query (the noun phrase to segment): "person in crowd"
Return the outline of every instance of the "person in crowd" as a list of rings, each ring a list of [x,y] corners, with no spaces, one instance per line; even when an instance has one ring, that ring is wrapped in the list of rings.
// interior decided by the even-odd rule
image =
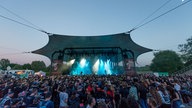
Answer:
[[[130,86],[129,86],[131,82],[130,80],[127,84],[124,80],[124,82],[120,83],[121,84],[119,92],[121,96],[122,97],[127,98],[129,93]],[[129,85],[128,86],[128,84],[129,84]]]
[[[148,85],[146,81],[142,81],[139,87],[138,86],[139,91],[138,89],[139,95],[139,101],[141,108],[148,108],[147,101],[147,95],[149,91],[148,89]]]
[[[138,95],[138,90],[135,84],[135,82],[133,82],[132,81],[131,86],[129,90],[129,94],[128,97],[134,98],[137,102],[139,100]]]
[[[49,108],[54,108],[54,104],[52,100],[51,102],[52,93],[51,92],[47,92],[45,95],[45,100],[41,101],[38,106],[38,108],[44,107]]]
[[[78,96],[77,95],[76,91],[73,91],[68,101],[69,107],[70,108],[79,108],[80,104],[80,100]]]
[[[160,106],[162,108],[170,108],[171,105],[170,100],[170,94],[169,96],[168,92],[165,87],[162,86],[164,85],[160,85],[157,87],[158,91],[157,91],[161,99],[161,103],[162,102]]]
[[[58,85],[59,82],[60,81],[54,78],[51,79],[54,80],[52,84],[52,99],[55,104],[54,103],[55,107],[59,107],[59,102],[58,97],[59,99],[58,91],[57,91],[59,84]]]
[[[112,85],[110,83],[107,88],[106,95],[107,93],[107,98],[108,102],[107,103],[108,106],[113,108],[115,106],[115,102],[114,97],[115,96],[114,93],[114,89]]]
[[[66,87],[65,86],[63,87],[59,86],[57,91],[59,92],[59,96],[60,102],[59,108],[68,108],[68,93],[66,93]]]
[[[93,95],[93,91],[94,93],[93,88],[91,83],[87,86],[86,90],[86,94],[89,95]]]
[[[7,96],[6,96],[2,99],[0,103],[0,107],[3,108],[4,106],[11,107],[12,105],[12,98],[14,94],[14,93],[15,92],[9,91]]]
[[[97,108],[108,108],[106,103],[103,101],[102,101],[98,103]]]
[[[162,102],[160,94],[158,92],[158,85],[157,84],[153,84],[152,86],[151,84],[149,91],[152,96],[155,100],[158,105],[158,107],[161,106]]]
[[[26,100],[26,106],[34,106],[34,102],[33,104],[35,98],[37,97],[41,98],[38,94],[38,89],[36,88],[32,88],[31,91],[31,93],[27,96],[25,102]],[[36,103],[35,107],[37,105]]]
[[[173,87],[169,86],[167,86],[167,89],[170,95],[171,103],[171,108],[181,108],[182,103],[179,95],[178,91],[176,91]]]
[[[115,103],[115,107],[118,108],[118,107],[120,103],[121,96],[118,90],[116,90],[115,93],[115,98],[114,96]]]
[[[173,84],[174,85],[174,89],[178,92],[180,92],[181,88],[181,87],[178,80],[175,80]]]
[[[118,108],[129,108],[128,101],[124,96],[123,98],[121,98]]]
[[[95,104],[96,106],[96,102],[95,98],[90,96],[89,98],[88,96],[87,103],[88,103],[86,107],[87,108],[94,108]]]
[[[5,102],[6,104],[2,107],[21,107],[20,101],[22,97],[26,105],[23,107],[40,107],[40,102],[44,106],[50,106],[54,105],[55,108],[64,107],[61,105],[60,107],[60,100],[59,94],[64,91],[61,88],[58,93],[57,89],[59,85],[63,85],[60,88],[65,87],[65,93],[67,93],[69,98],[67,103],[69,107],[74,105],[69,105],[69,103],[75,102],[78,108],[82,108],[91,107],[95,108],[99,107],[99,102],[104,101],[108,108],[138,108],[136,107],[145,108],[156,107],[163,108],[166,104],[172,105],[168,107],[178,108],[182,106],[178,105],[182,103],[181,99],[184,98],[185,105],[189,104],[192,99],[192,76],[170,76],[158,77],[151,75],[145,74],[140,75],[128,76],[124,75],[110,76],[98,76],[94,75],[74,76],[61,75],[55,76],[47,76],[43,77],[33,76],[28,78],[18,79],[8,78],[4,78],[0,79],[0,86],[1,96],[0,103],[9,95],[12,101]],[[50,100],[46,95],[49,91],[53,96]],[[90,101],[89,97],[93,97],[96,102]],[[14,91],[14,95],[12,96],[8,93],[12,93],[9,91]],[[112,103],[111,100],[115,101],[113,105],[108,103]],[[48,100],[53,101],[53,103],[48,101]],[[148,103],[146,106],[146,99]],[[148,99],[152,97],[154,99]]]
[[[147,102],[149,106],[149,108],[158,108],[158,105],[156,101],[153,97],[149,97]]]

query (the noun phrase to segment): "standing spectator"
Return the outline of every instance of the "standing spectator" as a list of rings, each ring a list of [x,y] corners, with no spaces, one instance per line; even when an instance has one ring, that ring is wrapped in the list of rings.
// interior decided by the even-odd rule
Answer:
[[[54,108],[54,103],[50,100],[52,96],[52,93],[51,92],[47,92],[45,95],[45,100],[40,102],[38,106],[38,108],[43,107],[50,108]]]
[[[108,102],[107,103],[108,107],[110,107],[110,108],[115,106],[114,93],[114,87],[113,89],[112,85],[108,85],[107,90],[106,94],[107,92],[107,98]]]
[[[3,108],[5,106],[11,107],[12,103],[12,98],[14,94],[14,92],[10,91],[7,96],[2,99],[0,103],[0,108]]]
[[[119,93],[121,94],[121,97],[127,98],[128,97],[130,86],[129,88],[126,82],[123,82],[121,86],[120,87]],[[129,81],[129,83],[130,83],[130,82]]]
[[[170,103],[170,96],[165,88],[161,85],[159,86],[158,87],[158,93],[160,96],[162,104],[159,106],[162,108],[170,108],[171,104]]]
[[[85,108],[92,108],[96,105],[96,101],[94,97],[88,97],[87,103],[88,103],[87,107]]]
[[[139,103],[135,100],[136,99],[132,97],[128,97],[127,101],[128,101],[129,108],[143,108],[141,107],[140,107]]]
[[[60,106],[59,106],[60,108],[67,108],[68,107],[68,104],[67,103],[68,103],[68,93],[66,93],[66,88],[65,87],[60,88],[60,90],[57,91],[59,92],[59,98],[60,98]],[[60,91],[60,90],[62,90]],[[59,89],[59,88],[58,89]]]
[[[148,100],[148,104],[150,108],[158,108],[158,104],[157,103],[153,97],[149,97]]]
[[[68,101],[69,107],[70,108],[78,108],[80,105],[80,101],[79,97],[77,97],[76,91],[73,91]]]
[[[137,88],[133,82],[131,85],[131,88],[129,89],[129,93],[128,97],[134,98],[137,102],[138,100],[138,92]]]
[[[162,101],[157,89],[158,89],[158,85],[152,85],[149,90],[150,93],[155,100],[159,107],[162,103]]]
[[[29,106],[33,106],[33,102],[36,96],[37,98],[38,94],[38,89],[37,88],[33,88],[31,94],[28,96],[27,96],[25,100],[27,107]]]
[[[173,82],[174,88],[175,90],[179,92],[180,92],[181,88],[180,84],[179,86],[179,81],[177,80],[176,79],[174,84]]]
[[[139,101],[141,108],[148,108],[147,101],[147,94],[149,91],[148,92],[148,87],[146,83],[147,82],[142,82],[142,84],[140,86],[138,92],[139,90]]]
[[[58,100],[59,96],[57,91],[58,85],[59,87],[58,81],[59,80],[54,79],[52,79],[56,81],[53,81],[52,88],[52,99],[55,104],[54,103],[55,107],[60,107],[58,106],[59,102]]]
[[[170,95],[171,99],[171,108],[181,108],[180,105],[181,107],[182,103],[180,99],[179,94],[175,89],[174,91],[174,88],[170,86],[167,86],[167,89]]]
[[[97,108],[108,108],[105,102],[101,101],[100,103],[99,101]]]
[[[118,108],[129,108],[128,100],[127,99],[123,97],[124,98],[121,98]]]

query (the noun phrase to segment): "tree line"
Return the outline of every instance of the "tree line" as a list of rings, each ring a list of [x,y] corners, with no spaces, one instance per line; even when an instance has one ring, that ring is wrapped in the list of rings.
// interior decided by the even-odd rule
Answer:
[[[50,68],[51,70],[50,66],[47,67],[43,61],[33,61],[30,65],[29,63],[21,65],[20,64],[12,63],[11,63],[9,59],[1,59],[0,62],[0,69],[5,70],[7,70],[8,65],[9,67],[10,65],[11,69],[16,70],[26,70],[26,69],[30,70],[34,70],[36,72],[41,70],[46,72],[50,72]]]
[[[154,58],[152,59],[152,63],[149,65],[141,68],[144,69],[148,69],[154,72],[166,72],[173,73],[179,70],[181,70],[181,69],[190,65],[192,65],[192,36],[186,40],[187,42],[183,44],[180,44],[178,45],[179,53],[174,52],[176,51],[169,50],[159,51],[154,53]]]
[[[179,70],[180,70],[185,67],[192,65],[192,36],[186,40],[187,42],[183,44],[180,44],[178,45],[179,53],[175,53],[177,52],[171,50],[167,50],[159,51],[154,53],[154,58],[152,59],[152,63],[143,67],[137,67],[137,70],[141,71],[145,71],[162,72],[166,72],[173,73]]]

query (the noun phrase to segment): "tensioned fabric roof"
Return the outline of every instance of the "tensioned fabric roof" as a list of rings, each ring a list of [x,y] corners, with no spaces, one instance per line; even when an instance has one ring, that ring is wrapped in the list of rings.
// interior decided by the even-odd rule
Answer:
[[[103,35],[97,36],[78,36],[62,35],[54,34],[48,35],[49,37],[49,41],[46,46],[34,51],[32,51],[32,53],[39,54],[46,56],[51,59],[52,54],[56,51],[62,50],[66,48],[85,48],[104,47],[118,47],[122,49],[123,50],[131,50],[134,54],[134,59],[136,60],[137,57],[141,54],[147,52],[152,51],[151,49],[143,47],[137,44],[131,39],[130,34],[122,33],[118,33],[120,34]]]

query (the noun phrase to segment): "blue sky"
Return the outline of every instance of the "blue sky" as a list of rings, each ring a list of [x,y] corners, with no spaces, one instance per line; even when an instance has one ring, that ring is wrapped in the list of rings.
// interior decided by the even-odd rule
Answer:
[[[77,35],[82,36],[113,34],[118,33],[122,33],[130,30],[158,8],[168,0],[0,0],[0,5],[8,9],[23,18],[26,19],[35,25],[48,32],[52,33],[68,35]],[[165,15],[142,27],[137,29],[131,33],[132,39],[138,44],[142,46],[156,50],[173,50],[178,52],[178,45],[181,44],[186,43],[186,39],[192,36],[192,2],[189,3]],[[0,17],[0,59],[4,58],[8,58],[11,62],[16,63],[22,64],[26,63],[30,63],[35,60],[43,60],[48,65],[50,64],[50,60],[48,58],[41,55],[31,54],[24,54],[23,52],[33,51],[42,47],[45,46],[48,41],[48,38],[46,34]],[[160,10],[151,17],[150,16],[149,20],[169,10],[182,3],[182,0],[170,0],[170,2]],[[149,52],[139,56],[137,61],[137,65],[141,66],[150,64],[153,57],[153,52]],[[0,15],[2,15],[26,24],[32,26],[33,26],[10,13],[1,7],[0,8]],[[184,0],[185,3],[188,0]]]

